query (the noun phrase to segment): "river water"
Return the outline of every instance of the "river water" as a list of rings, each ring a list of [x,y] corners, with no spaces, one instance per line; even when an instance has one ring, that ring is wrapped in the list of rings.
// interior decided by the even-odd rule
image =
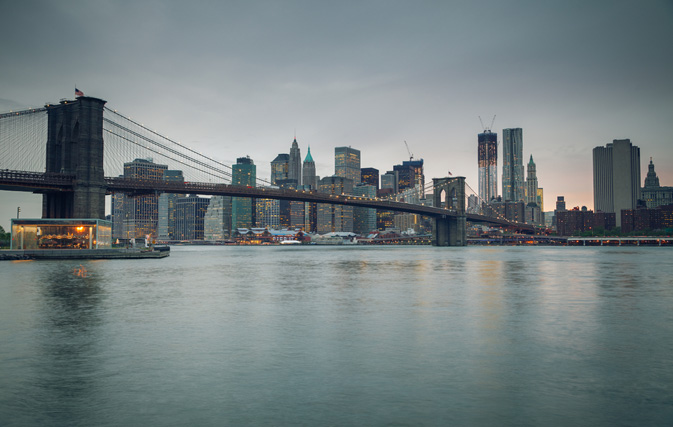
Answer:
[[[495,247],[440,248],[428,247],[173,247],[170,258],[155,260],[0,262],[0,426],[296,425],[561,425],[566,426],[673,425],[673,254],[669,248],[569,247]]]

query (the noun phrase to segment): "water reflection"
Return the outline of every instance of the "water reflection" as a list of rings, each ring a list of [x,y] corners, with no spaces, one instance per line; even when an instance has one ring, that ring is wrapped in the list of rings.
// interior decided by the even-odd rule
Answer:
[[[42,406],[41,410],[53,420],[59,422],[73,418],[80,418],[96,405],[92,397],[96,396],[98,376],[103,370],[100,364],[100,339],[99,328],[103,320],[101,309],[104,293],[94,264],[88,262],[82,266],[65,262],[53,262],[46,268],[42,268],[36,278],[42,285],[42,307],[40,331],[38,346],[40,352],[37,379],[35,400]],[[86,269],[87,275],[78,274],[82,268]]]

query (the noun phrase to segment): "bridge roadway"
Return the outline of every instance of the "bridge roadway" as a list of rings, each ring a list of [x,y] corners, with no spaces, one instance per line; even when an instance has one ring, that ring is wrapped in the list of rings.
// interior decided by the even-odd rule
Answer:
[[[460,216],[456,211],[443,208],[418,205],[401,202],[347,195],[336,195],[314,191],[252,187],[223,184],[196,182],[178,182],[138,180],[114,177],[105,177],[105,185],[107,193],[122,192],[138,195],[153,193],[170,193],[262,198],[333,204],[361,207],[418,214],[438,218]],[[0,170],[0,190],[44,192],[59,191],[72,191],[76,183],[74,176],[54,173],[44,173],[20,171]],[[534,227],[529,224],[516,223],[483,215],[467,213],[466,217],[467,221],[511,227],[524,231],[534,232]]]

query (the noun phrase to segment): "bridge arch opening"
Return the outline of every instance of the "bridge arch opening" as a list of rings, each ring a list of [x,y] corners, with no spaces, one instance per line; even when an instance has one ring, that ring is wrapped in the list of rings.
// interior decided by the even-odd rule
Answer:
[[[447,200],[446,207],[448,209],[456,209],[457,207],[457,199],[456,190],[455,188],[451,188],[450,195]]]

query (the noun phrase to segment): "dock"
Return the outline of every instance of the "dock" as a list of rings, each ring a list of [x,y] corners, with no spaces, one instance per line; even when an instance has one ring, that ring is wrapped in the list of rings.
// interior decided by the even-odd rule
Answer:
[[[158,259],[170,256],[170,247],[165,247],[156,247],[152,249],[128,248],[130,249],[63,249],[21,250],[0,250],[0,260],[77,260],[90,259],[94,260],[107,259]]]

